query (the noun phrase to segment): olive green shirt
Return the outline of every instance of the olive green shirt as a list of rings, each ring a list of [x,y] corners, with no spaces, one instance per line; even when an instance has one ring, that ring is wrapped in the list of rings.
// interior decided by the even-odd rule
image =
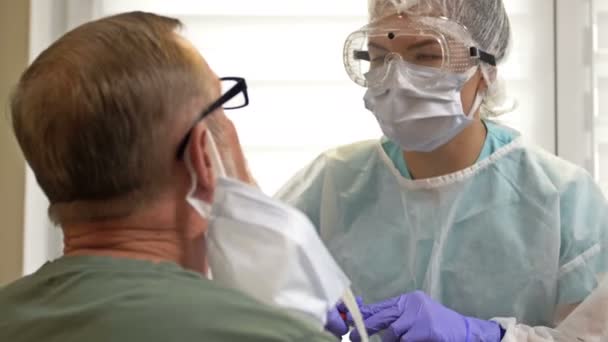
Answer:
[[[286,315],[283,311],[265,306],[236,291],[223,288],[193,272],[189,272],[172,263],[157,264],[143,261],[105,257],[80,256],[62,258],[46,264],[34,274],[23,278],[0,290],[0,342],[94,342],[122,341],[137,342],[174,341],[186,342],[193,341],[337,341],[333,337],[306,323]]]

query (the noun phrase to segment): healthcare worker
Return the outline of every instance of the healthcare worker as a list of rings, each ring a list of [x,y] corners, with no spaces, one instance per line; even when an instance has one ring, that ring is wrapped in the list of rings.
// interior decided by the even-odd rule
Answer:
[[[23,74],[12,98],[11,109],[14,131],[27,160],[50,203],[49,214],[64,232],[64,256],[42,266],[39,270],[0,289],[0,342],[49,342],[104,341],[129,342],[184,341],[335,341],[335,337],[322,331],[328,310],[335,306],[348,281],[320,242],[314,229],[302,213],[264,195],[251,184],[235,128],[222,110],[244,107],[248,103],[246,82],[240,78],[218,78],[192,44],[179,33],[180,21],[140,11],[95,20],[71,30],[45,50]],[[247,284],[225,282],[252,273],[251,265],[266,275]],[[303,247],[282,232],[296,232],[296,238],[306,237]],[[212,265],[213,280],[208,279],[208,265]],[[314,250],[315,260],[302,251]],[[274,267],[268,272],[269,254]]]
[[[355,292],[369,304],[361,307],[370,333],[383,332],[385,341],[522,341],[535,338],[573,341],[607,336],[608,328],[591,331],[572,312],[585,301],[587,318],[604,327],[607,307],[597,304],[601,294],[591,296],[608,267],[608,205],[589,173],[536,147],[525,145],[516,131],[488,119],[513,107],[507,102],[498,77],[499,65],[506,57],[512,32],[502,0],[433,0],[405,1],[371,0],[369,24],[350,35],[345,42],[344,61],[347,72],[354,82],[367,88],[363,103],[377,120],[385,136],[381,140],[360,142],[325,152],[291,181],[276,195],[304,211],[318,227],[331,252],[353,282]],[[333,332],[340,335],[346,329],[337,319],[331,321]],[[557,327],[566,317],[570,317],[567,330]],[[571,327],[583,327],[576,333]]]

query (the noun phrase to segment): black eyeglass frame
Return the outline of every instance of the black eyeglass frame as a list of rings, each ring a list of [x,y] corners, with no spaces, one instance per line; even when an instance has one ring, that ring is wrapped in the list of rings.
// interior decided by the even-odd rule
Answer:
[[[249,98],[247,88],[246,79],[239,77],[222,77],[219,81],[233,81],[237,83],[223,94],[219,99],[214,102],[203,111],[201,113],[197,119],[192,125],[187,134],[179,145],[177,152],[177,158],[180,159],[182,158],[190,138],[192,130],[199,122],[218,109],[222,107],[227,110],[239,109],[245,107],[249,104]],[[235,97],[241,93],[242,93],[246,102],[241,106],[223,107],[226,103]]]

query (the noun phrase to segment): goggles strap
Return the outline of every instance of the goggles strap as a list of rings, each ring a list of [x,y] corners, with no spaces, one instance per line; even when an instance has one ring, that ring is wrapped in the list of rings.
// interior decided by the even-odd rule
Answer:
[[[470,47],[470,56],[479,59],[479,60],[488,64],[492,66],[496,66],[496,60],[495,56],[477,48],[478,47]]]

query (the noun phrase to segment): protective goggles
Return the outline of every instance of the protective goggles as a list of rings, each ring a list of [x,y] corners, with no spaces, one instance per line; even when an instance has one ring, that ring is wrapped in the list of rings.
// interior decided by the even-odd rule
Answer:
[[[411,70],[426,70],[431,72],[418,72],[412,73],[412,77],[423,77],[419,84],[431,86],[449,73],[464,73],[483,62],[495,67],[496,61],[494,56],[483,51],[475,46],[466,29],[462,26],[445,18],[437,17],[408,17],[397,16],[393,18],[370,24],[353,33],[347,38],[344,49],[344,62],[347,73],[354,82],[364,87],[381,86],[391,70],[389,66],[393,60],[399,59],[412,66]]]

